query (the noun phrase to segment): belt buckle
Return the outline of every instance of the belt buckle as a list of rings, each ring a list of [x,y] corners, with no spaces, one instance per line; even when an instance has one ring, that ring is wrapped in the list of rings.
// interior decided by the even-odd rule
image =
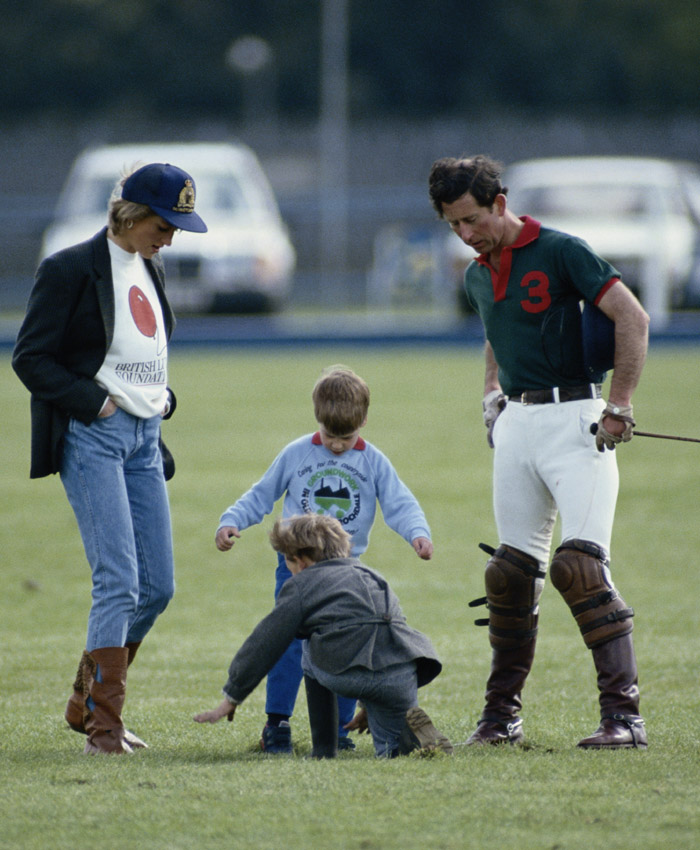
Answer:
[[[529,401],[527,399],[528,392],[526,391],[522,393],[520,397],[520,401],[523,406],[530,406],[534,404],[535,404],[535,402]]]

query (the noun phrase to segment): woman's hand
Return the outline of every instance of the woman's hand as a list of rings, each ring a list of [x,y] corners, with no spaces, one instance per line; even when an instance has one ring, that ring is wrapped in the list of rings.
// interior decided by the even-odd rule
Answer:
[[[98,414],[98,418],[107,418],[115,413],[117,409],[117,406],[111,398],[109,397]]]

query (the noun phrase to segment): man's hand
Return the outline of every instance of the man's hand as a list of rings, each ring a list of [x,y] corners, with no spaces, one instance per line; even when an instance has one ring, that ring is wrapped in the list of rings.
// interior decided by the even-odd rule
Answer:
[[[488,445],[492,448],[494,447],[493,438],[493,428],[498,417],[506,405],[506,397],[500,390],[494,389],[487,394],[482,401],[483,415],[484,423],[487,429],[487,439]]]
[[[636,423],[633,417],[633,409],[631,405],[626,406],[616,405],[608,401],[604,410],[601,415],[595,436],[597,450],[603,453],[605,449],[614,450],[616,445],[621,442],[627,442],[632,439],[634,427]]]

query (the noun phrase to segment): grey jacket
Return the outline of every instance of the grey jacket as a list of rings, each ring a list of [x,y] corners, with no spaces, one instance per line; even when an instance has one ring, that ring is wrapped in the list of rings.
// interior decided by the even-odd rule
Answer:
[[[408,626],[396,596],[383,577],[354,558],[341,558],[316,563],[289,579],[282,587],[273,610],[258,624],[239,650],[231,663],[224,693],[235,703],[241,703],[268,673],[295,637],[308,639],[309,658],[313,665],[329,673],[338,674],[356,666],[378,671],[402,662],[416,661],[419,688],[438,676],[442,668],[431,641],[420,632]]]

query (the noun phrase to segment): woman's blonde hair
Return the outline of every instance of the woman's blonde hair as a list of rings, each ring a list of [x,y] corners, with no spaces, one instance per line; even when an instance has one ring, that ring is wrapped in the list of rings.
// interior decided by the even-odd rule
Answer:
[[[338,520],[332,517],[312,514],[306,514],[276,521],[270,534],[270,540],[272,547],[283,555],[290,558],[307,557],[314,562],[350,556],[351,539]]]
[[[156,214],[146,205],[122,199],[122,190],[127,178],[145,163],[136,162],[129,168],[124,170],[113,188],[108,205],[108,226],[114,235],[121,235],[135,223]]]
[[[312,393],[316,421],[333,434],[342,435],[350,433],[362,427],[366,421],[370,400],[370,392],[367,383],[348,367],[338,364],[325,368],[314,387]]]

